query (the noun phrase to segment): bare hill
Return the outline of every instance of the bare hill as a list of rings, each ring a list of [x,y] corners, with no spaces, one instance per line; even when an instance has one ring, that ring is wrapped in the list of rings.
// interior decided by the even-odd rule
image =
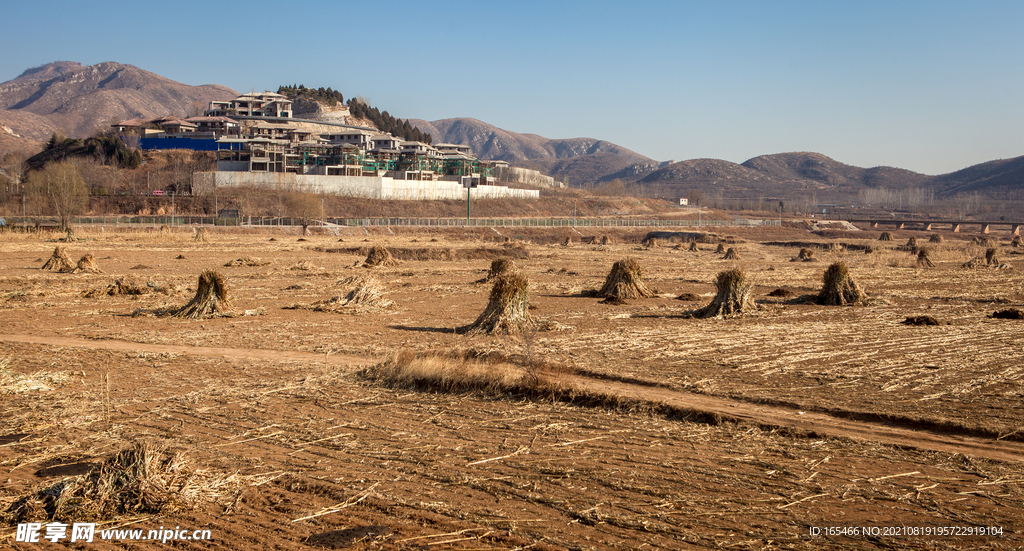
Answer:
[[[573,186],[596,182],[608,175],[635,164],[648,164],[656,162],[637,153],[607,141],[588,138],[550,139],[534,134],[521,134],[505,130],[472,118],[455,118],[428,122],[412,118],[409,123],[433,135],[435,143],[453,143],[469,145],[482,159],[503,160],[515,165],[538,169],[555,176],[569,179]]]
[[[739,165],[715,159],[700,159],[671,164],[653,172],[642,179],[643,183],[657,185],[664,195],[684,196],[690,189],[713,190],[730,197],[791,197],[798,194],[816,193],[822,201],[842,201],[855,197],[864,187],[880,187],[895,189],[919,186],[929,186],[930,177],[902,169],[887,167],[863,168],[845,164],[818,153],[808,152],[792,152],[755,157]]]
[[[0,130],[10,135],[15,134],[27,140],[46,140],[55,130],[62,129],[71,137],[86,137],[99,127],[105,127],[114,121],[140,117],[155,117],[169,115],[185,116],[198,105],[204,105],[213,99],[230,99],[238,95],[235,91],[220,85],[192,86],[180,83],[130,65],[108,62],[87,66],[72,62],[58,62],[28,70],[16,79],[0,84]]]
[[[971,166],[955,172],[934,177],[929,180],[929,184],[935,188],[941,195],[952,196],[961,193],[968,193],[977,192],[990,195],[996,194],[1007,199],[1024,199],[1024,156],[1014,158],[997,160]]]

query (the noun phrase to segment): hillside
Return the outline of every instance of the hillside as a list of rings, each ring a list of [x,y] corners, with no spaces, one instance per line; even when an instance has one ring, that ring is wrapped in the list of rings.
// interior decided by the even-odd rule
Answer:
[[[534,134],[521,134],[501,129],[481,121],[469,118],[455,118],[428,122],[423,120],[410,119],[411,124],[433,135],[435,143],[453,143],[469,145],[480,158],[507,161],[517,166],[537,169],[561,179],[568,178],[571,184],[575,186],[597,182],[608,175],[636,164],[650,164],[656,162],[651,159],[610,142],[590,138],[550,139]]]
[[[759,197],[792,198],[814,194],[820,202],[846,202],[855,200],[863,190],[874,188],[897,190],[916,188],[931,190],[937,198],[951,197],[964,192],[976,192],[991,196],[1005,196],[1009,193],[1024,194],[1024,157],[983,163],[947,175],[931,176],[893,167],[863,168],[844,164],[819,153],[807,152],[793,152],[754,157],[739,165],[720,160],[702,159],[674,163],[654,171],[638,180],[662,196],[686,196],[690,190],[698,189],[734,198],[755,198]]]
[[[56,62],[40,67],[30,69],[16,79],[0,84],[0,133],[25,142],[45,140],[55,131],[62,130],[72,137],[86,137],[99,127],[105,128],[113,121],[141,117],[158,117],[170,114],[184,116],[216,99],[230,99],[238,95],[235,91],[220,85],[192,86],[180,83],[130,65],[108,62],[87,66],[72,62]]]
[[[1024,200],[1024,155],[1016,158],[996,160],[971,166],[955,172],[931,178],[930,184],[942,193],[950,196],[959,193],[970,193],[977,192],[985,194],[997,194],[1006,199]]]

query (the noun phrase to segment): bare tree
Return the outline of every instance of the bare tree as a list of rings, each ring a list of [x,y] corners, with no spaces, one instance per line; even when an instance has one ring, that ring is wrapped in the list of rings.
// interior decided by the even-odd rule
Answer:
[[[58,218],[61,230],[67,230],[70,225],[70,221],[73,216],[82,212],[88,204],[88,190],[85,182],[81,174],[73,164],[65,162],[48,164],[43,170],[32,172],[28,179],[28,188],[30,192],[42,198],[46,204]]]
[[[322,203],[318,195],[311,193],[297,192],[289,195],[286,201],[286,207],[289,214],[294,217],[301,219],[302,229],[302,234],[306,236],[308,227],[313,220],[319,219],[322,213]]]

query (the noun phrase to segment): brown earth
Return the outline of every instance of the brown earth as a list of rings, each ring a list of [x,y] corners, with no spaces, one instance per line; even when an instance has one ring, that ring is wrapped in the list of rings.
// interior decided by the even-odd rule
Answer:
[[[612,245],[565,245],[537,230],[509,236],[530,255],[515,261],[530,279],[533,318],[557,322],[561,330],[518,337],[463,336],[453,332],[483,311],[490,287],[479,283],[491,260],[428,253],[430,249],[502,250],[503,235],[352,230],[340,236],[214,232],[209,243],[197,243],[184,231],[123,233],[76,230],[84,240],[67,244],[70,256],[92,253],[105,275],[59,274],[38,270],[55,246],[48,236],[0,233],[0,357],[4,417],[0,430],[0,514],[21,498],[93,466],[135,441],[159,442],[185,454],[196,472],[223,479],[203,502],[176,510],[104,519],[110,525],[211,529],[213,541],[176,543],[174,547],[300,549],[334,545],[348,549],[765,549],[1013,549],[1020,546],[1024,482],[1020,322],[986,317],[1024,302],[1023,262],[1006,247],[1002,255],[1015,269],[963,269],[962,264],[985,249],[951,235],[932,250],[936,268],[917,269],[914,255],[894,248],[916,232],[900,232],[888,249],[872,234],[840,241],[873,246],[877,252],[819,248],[816,263],[788,262],[800,249],[765,242],[828,242],[802,229],[721,230],[744,260],[724,261],[706,244],[700,253],[670,246],[640,247],[641,234],[610,234]],[[572,393],[540,398],[388,389],[363,378],[358,371],[401,350],[439,353],[471,349],[543,359],[556,370],[548,376]],[[340,294],[343,278],[367,272],[357,251],[317,252],[377,244],[423,252],[393,268],[373,269],[396,307],[383,313],[342,314],[292,309]],[[711,301],[716,273],[737,265],[752,275],[760,310],[744,317],[714,320],[686,319],[685,312]],[[873,300],[861,307],[825,307],[766,295],[779,287],[798,295],[816,293],[825,267],[840,259]],[[204,268],[225,275],[234,317],[189,321],[149,314],[187,303]],[[614,260],[636,257],[659,296],[612,307],[584,293],[600,287]],[[811,536],[812,527],[1002,527],[1002,536]],[[83,295],[127,275],[151,282],[160,292],[129,296]],[[900,324],[908,315],[929,314],[947,325],[917,328]],[[268,266],[227,268],[224,263],[246,255],[272,261]],[[144,542],[90,543],[89,549],[157,547]],[[13,525],[6,518],[0,544],[15,546]],[[689,292],[699,301],[675,300]]]

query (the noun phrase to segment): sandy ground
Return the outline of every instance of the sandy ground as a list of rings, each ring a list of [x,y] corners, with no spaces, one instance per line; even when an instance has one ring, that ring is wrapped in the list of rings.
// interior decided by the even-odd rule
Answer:
[[[987,317],[1024,304],[1024,262],[1005,236],[991,236],[1007,269],[961,267],[990,247],[953,234],[930,247],[936,268],[916,268],[914,255],[896,248],[920,232],[897,232],[895,242],[879,243],[876,232],[850,232],[831,240],[797,229],[731,230],[718,232],[742,257],[728,262],[707,242],[695,253],[668,241],[644,248],[635,234],[610,234],[610,245],[581,244],[576,233],[349,232],[341,236],[216,232],[208,243],[195,242],[187,231],[136,233],[80,232],[81,241],[58,244],[49,236],[0,235],[0,358],[4,359],[0,442],[0,511],[7,515],[0,546],[45,545],[15,543],[13,512],[26,495],[75,479],[135,442],[148,442],[182,454],[203,493],[158,513],[127,513],[99,519],[106,526],[203,528],[212,531],[212,541],[173,543],[177,548],[516,549],[767,549],[1015,549],[1021,545],[1024,426],[1021,415],[1022,321]],[[578,389],[581,399],[413,391],[380,387],[358,372],[399,352],[497,351],[556,364],[558,384]],[[465,336],[453,332],[482,312],[491,286],[479,283],[494,256],[513,252],[531,281],[531,314],[561,329],[522,336]],[[753,277],[759,311],[730,319],[687,319],[685,313],[712,300],[716,273],[736,266]],[[226,278],[234,317],[187,321],[153,314],[189,301],[200,271],[214,268]],[[384,311],[344,314],[293,309],[342,294],[346,277],[373,272],[396,305]],[[600,287],[614,261],[635,257],[660,296],[611,306],[584,293]],[[790,300],[818,290],[825,266],[842,259],[872,300],[864,307],[824,307]],[[92,252],[104,274],[59,274],[38,269],[59,244],[74,258]],[[378,244],[409,251],[412,257],[391,268],[362,269],[364,253],[343,251]],[[152,284],[153,292],[137,296],[85,295],[127,275]],[[790,262],[800,248],[779,243],[816,242],[818,262]],[[154,542],[107,541],[80,548],[151,548]],[[910,326],[899,323],[911,315],[933,315],[940,326]],[[265,265],[226,267],[227,261],[258,257]],[[968,535],[979,526],[1001,529],[1002,535]],[[618,395],[618,405],[586,399],[593,395]],[[848,534],[855,527],[880,530],[879,535]],[[954,535],[927,535],[940,527],[950,527]],[[790,297],[768,296],[781,287]]]

